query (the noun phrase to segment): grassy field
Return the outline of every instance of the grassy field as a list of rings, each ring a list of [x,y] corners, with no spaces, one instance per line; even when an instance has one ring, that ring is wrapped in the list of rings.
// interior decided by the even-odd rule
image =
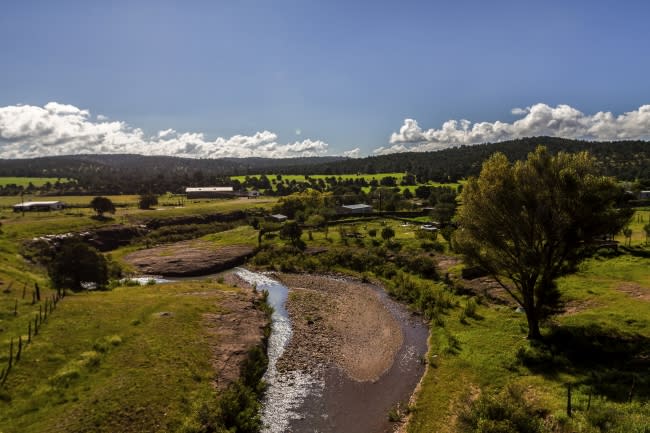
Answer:
[[[205,402],[212,393],[213,367],[210,363],[209,349],[201,319],[204,312],[219,312],[219,300],[225,287],[215,283],[186,282],[168,285],[117,288],[109,292],[95,292],[70,295],[63,299],[41,327],[30,345],[24,346],[20,361],[13,366],[5,387],[0,388],[0,432],[83,431],[176,431],[187,417],[196,417],[196,401]],[[29,324],[54,294],[44,268],[23,259],[20,254],[23,241],[42,235],[85,230],[95,226],[127,222],[138,223],[148,219],[231,211],[248,208],[270,206],[275,199],[186,201],[183,208],[167,206],[157,210],[143,211],[135,207],[137,196],[116,196],[115,203],[127,203],[129,207],[119,208],[112,218],[97,220],[90,209],[70,209],[54,212],[19,214],[7,209],[0,211],[0,346],[0,370],[7,367],[11,340],[16,355],[19,335],[27,341]],[[256,233],[244,227],[233,230],[229,239],[213,238],[216,244],[249,239],[251,244],[256,241]],[[42,302],[31,302],[37,283],[40,290]],[[92,197],[64,197],[80,203],[88,202]],[[158,312],[171,311],[171,316],[159,317]]]
[[[27,187],[31,183],[35,186],[39,187],[49,182],[54,185],[58,181],[62,183],[66,183],[72,180],[68,179],[53,178],[39,177],[0,177],[0,186],[8,185],[13,184],[19,186]]]
[[[325,179],[333,177],[344,179],[356,179],[363,178],[368,182],[374,179],[378,181],[386,177],[395,177],[398,184],[403,179],[404,173],[395,172],[393,173],[361,174],[341,174],[339,175],[315,174],[307,176],[312,179]],[[305,181],[306,177],[303,175],[288,175],[280,174],[282,180],[289,182],[293,180],[297,181]],[[231,180],[237,180],[243,183],[246,177],[250,178],[255,177],[260,178],[261,174],[256,175],[240,176],[231,176]],[[272,182],[277,179],[278,174],[271,174],[267,176]]]
[[[233,290],[213,282],[186,282],[153,286],[117,288],[109,292],[81,293],[65,297],[23,351],[20,361],[14,366],[1,396],[0,424],[4,433],[93,431],[108,432],[175,431],[192,412],[194,403],[201,395],[212,391],[213,368],[210,364],[210,354],[206,331],[202,323],[203,313],[219,311],[219,301],[224,290]],[[16,335],[14,322],[19,323],[25,340],[27,336],[27,320],[32,319],[33,309],[21,302],[18,317],[2,319],[3,327],[9,323],[12,332],[2,332],[0,363],[5,364],[9,335]]]
[[[493,394],[508,384],[518,384],[528,391],[528,398],[552,415],[558,424],[558,431],[601,431],[587,429],[586,418],[605,412],[611,420],[628,412],[622,426],[603,431],[640,432],[650,424],[650,407],[647,403],[647,385],[637,385],[636,404],[628,405],[620,399],[633,389],[634,368],[619,365],[644,356],[641,352],[650,346],[650,258],[624,254],[610,258],[593,258],[584,263],[576,274],[566,276],[558,282],[567,305],[567,313],[553,318],[558,328],[546,329],[547,338],[555,343],[555,354],[523,362],[519,353],[535,353],[526,339],[526,324],[524,315],[507,306],[489,305],[478,306],[477,317],[462,323],[460,319],[461,308],[453,309],[444,320],[445,326],[432,326],[430,367],[424,379],[409,429],[409,433],[432,432],[455,432],[457,418],[472,400],[483,394]],[[566,415],[566,386],[569,382],[573,384],[573,418],[569,420]],[[590,391],[595,377],[602,377],[601,395],[593,399],[587,412]],[[583,347],[584,353],[574,349]],[[615,360],[607,361],[614,354]]]
[[[650,239],[646,239],[646,235],[643,228],[646,224],[650,224],[650,210],[638,210],[633,217],[628,227],[632,230],[631,245],[635,246],[641,245],[646,243],[646,241],[650,242]],[[623,245],[626,241],[626,239],[621,232],[614,238],[618,241]]]
[[[35,212],[17,213],[7,208],[0,210],[0,222],[7,238],[15,240],[27,239],[36,236],[82,230],[91,227],[121,223],[130,223],[137,224],[145,220],[155,218],[164,218],[209,213],[226,212],[256,208],[269,208],[278,200],[274,198],[219,200],[204,200],[186,201],[182,207],[160,207],[153,210],[142,210],[137,208],[137,196],[115,196],[114,203],[127,203],[133,197],[133,203],[127,207],[118,207],[114,215],[106,214],[107,218],[103,220],[94,219],[95,213],[91,208],[74,208],[49,212]],[[90,202],[91,197],[73,197],[78,200],[83,199],[87,201],[77,201],[77,204]],[[54,198],[66,201],[67,197]],[[7,198],[0,196],[0,201]]]
[[[333,177],[337,179],[346,180],[350,179],[354,180],[363,178],[368,182],[375,180],[379,182],[386,177],[395,177],[398,187],[405,175],[404,173],[394,172],[395,173],[360,174],[345,174],[333,175],[319,174],[309,175],[309,178],[317,180],[320,179],[326,180],[325,179]],[[306,181],[306,177],[303,175],[281,175],[281,181],[286,182],[294,181],[299,182]],[[464,182],[450,183],[428,182],[424,185],[435,186],[443,186],[456,188]],[[277,178],[277,174],[267,175],[272,184],[280,181]],[[231,180],[236,180],[243,183],[247,176],[231,176]],[[418,186],[400,186],[401,190],[405,188],[412,191]],[[256,177],[258,178],[262,175],[248,175],[249,178]],[[368,192],[371,188],[365,187],[363,192]]]
[[[620,248],[619,254],[599,255],[581,265],[577,273],[560,278],[559,286],[566,304],[566,313],[555,317],[544,333],[553,346],[550,353],[527,342],[525,317],[512,306],[481,302],[471,317],[462,314],[469,302],[466,295],[454,295],[454,306],[441,316],[441,324],[432,325],[428,371],[423,381],[408,429],[410,433],[430,432],[455,433],[458,419],[471,401],[500,391],[508,384],[522,385],[527,397],[559,424],[557,432],[597,432],[587,429],[587,418],[606,411],[612,418],[626,412],[626,425],[610,432],[644,432],[633,427],[650,425],[649,391],[641,374],[626,366],[636,359],[644,359],[650,346],[650,258],[642,227],[650,221],[650,210],[639,210],[632,221],[632,248]],[[117,288],[109,292],[72,294],[61,301],[12,370],[7,389],[0,391],[0,432],[79,431],[172,431],[195,412],[194,403],[212,390],[208,350],[200,319],[205,312],[218,310],[224,287],[214,282],[190,282],[167,285]],[[37,282],[44,298],[52,295],[44,270],[20,257],[20,242],[38,235],[83,230],[100,224],[138,223],[147,219],[272,206],[276,199],[201,200],[185,201],[185,207],[161,206],[161,210],[137,210],[137,196],[117,196],[113,201],[126,203],[111,220],[97,221],[90,209],[70,209],[60,212],[16,214],[6,208],[0,211],[3,232],[0,241],[0,367],[6,364],[11,337],[27,335],[28,323],[38,312],[39,305],[30,301]],[[311,232],[305,229],[301,239],[311,246],[347,245],[361,249],[381,243],[381,230],[388,225],[395,231],[395,240],[405,252],[418,250],[423,241],[415,224],[388,219],[355,221]],[[229,230],[209,234],[200,238],[217,246],[236,244],[258,245],[258,231],[246,224]],[[567,383],[574,384],[574,418],[565,416]],[[110,253],[116,261],[143,244],[119,249]],[[445,254],[451,254],[447,242],[439,235],[438,240]],[[598,388],[598,392],[587,411],[589,391]],[[626,403],[620,393],[627,395],[633,389],[633,404]],[[284,243],[276,237],[262,240],[264,244]],[[584,349],[584,357],[573,349]],[[76,197],[89,202],[93,197]],[[358,238],[345,235],[356,231]],[[167,310],[172,316],[158,315]]]

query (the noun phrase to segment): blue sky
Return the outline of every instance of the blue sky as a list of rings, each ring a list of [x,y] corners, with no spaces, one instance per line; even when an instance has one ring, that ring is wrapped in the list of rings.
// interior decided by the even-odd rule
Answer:
[[[396,2],[288,1],[55,1],[6,1],[0,15],[0,156],[13,157],[65,152],[124,151],[204,156],[239,155],[237,145],[253,154],[280,156],[304,154],[338,154],[358,148],[356,155],[415,149],[425,150],[544,132],[589,139],[643,138],[650,136],[650,115],[643,107],[650,103],[650,25],[650,2],[638,1],[402,1]],[[443,124],[451,119],[471,121],[459,137],[460,123],[445,133]],[[600,112],[611,113],[614,118],[604,122],[593,116]],[[513,125],[535,114],[528,125]],[[513,126],[499,130],[498,121]],[[616,116],[630,114],[620,123]],[[571,121],[582,125],[571,130]]]

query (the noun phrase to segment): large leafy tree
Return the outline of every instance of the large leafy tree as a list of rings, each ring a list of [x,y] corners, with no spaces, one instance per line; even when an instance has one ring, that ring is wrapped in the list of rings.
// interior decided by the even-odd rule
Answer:
[[[457,221],[460,227],[455,236],[457,250],[463,253],[470,262],[477,264],[490,273],[523,309],[527,317],[530,339],[541,339],[539,320],[553,312],[559,298],[555,280],[578,263],[585,255],[586,250],[597,244],[597,239],[618,232],[631,217],[631,209],[614,207],[622,192],[612,178],[599,175],[594,161],[587,152],[572,154],[561,152],[553,156],[543,147],[538,147],[535,152],[530,153],[527,160],[511,164],[503,154],[496,153],[484,163],[479,177],[469,179],[463,190]]]
[[[139,203],[138,201],[139,208],[144,210],[151,209],[152,206],[158,205],[158,197],[154,194],[142,194],[139,198]]]
[[[286,222],[280,230],[280,236],[281,238],[290,240],[293,246],[298,247],[302,247],[303,245],[301,241],[302,230],[297,222]]]
[[[101,196],[97,196],[92,199],[90,203],[91,208],[96,212],[98,217],[102,218],[104,213],[109,213],[114,214],[116,210],[114,204],[109,198]]]
[[[74,291],[79,291],[83,289],[82,283],[94,283],[97,289],[101,289],[105,288],[108,282],[108,266],[106,260],[102,254],[79,239],[75,239],[70,241],[65,242],[48,267],[48,272],[55,288],[68,288]]]

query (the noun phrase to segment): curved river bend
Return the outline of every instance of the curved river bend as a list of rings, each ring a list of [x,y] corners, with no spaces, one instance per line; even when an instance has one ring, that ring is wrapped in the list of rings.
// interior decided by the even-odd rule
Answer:
[[[269,384],[263,404],[264,433],[306,432],[367,433],[393,432],[394,425],[388,421],[388,413],[399,402],[404,408],[425,370],[421,360],[426,356],[428,331],[427,325],[420,319],[412,316],[404,306],[390,299],[381,288],[375,288],[382,302],[399,323],[403,336],[403,343],[396,355],[392,366],[374,382],[358,382],[349,378],[336,367],[328,367],[321,379],[300,371],[277,372],[276,365],[291,337],[291,323],[284,305],[288,295],[287,287],[266,275],[238,268],[234,271],[241,279],[261,290],[269,291],[269,302],[274,308],[272,327],[268,350],[269,364],[264,380]]]

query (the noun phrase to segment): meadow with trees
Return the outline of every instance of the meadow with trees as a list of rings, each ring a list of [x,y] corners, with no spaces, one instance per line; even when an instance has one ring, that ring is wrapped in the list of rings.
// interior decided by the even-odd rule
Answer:
[[[650,209],[627,192],[644,187],[639,178],[622,183],[610,175],[636,143],[627,143],[607,162],[583,151],[582,142],[572,142],[565,153],[552,146],[531,148],[521,142],[497,147],[443,151],[448,167],[460,167],[458,176],[427,175],[413,158],[409,168],[401,167],[406,156],[392,155],[393,170],[385,169],[391,158],[344,162],[374,166],[335,175],[333,164],[312,160],[297,173],[297,161],[283,161],[277,166],[252,166],[239,177],[244,161],[230,172],[219,165],[223,181],[263,193],[260,198],[247,198],[179,201],[177,194],[160,194],[165,177],[140,183],[132,196],[108,195],[112,188],[92,189],[81,179],[74,183],[94,195],[74,198],[73,207],[57,212],[16,214],[3,207],[0,240],[0,372],[0,426],[6,432],[41,431],[47,426],[55,431],[257,431],[261,374],[266,367],[257,347],[243,363],[240,378],[215,391],[210,349],[220,345],[211,332],[224,324],[205,320],[235,305],[225,303],[242,290],[219,279],[135,286],[123,279],[136,271],[126,258],[133,252],[159,246],[161,258],[174,252],[165,245],[196,245],[213,249],[239,244],[255,250],[245,265],[253,269],[298,273],[343,275],[378,284],[429,324],[429,350],[422,360],[427,369],[410,404],[396,407],[385,416],[393,422],[406,422],[407,432],[645,433],[650,423],[650,352]],[[340,206],[361,203],[372,205],[371,214],[342,214]],[[213,180],[201,164],[201,175],[188,173],[183,180],[197,186]],[[454,155],[468,162],[474,153],[482,156],[469,165],[448,165]],[[271,221],[270,214],[287,215],[288,222]],[[316,175],[316,165],[331,169]]]

